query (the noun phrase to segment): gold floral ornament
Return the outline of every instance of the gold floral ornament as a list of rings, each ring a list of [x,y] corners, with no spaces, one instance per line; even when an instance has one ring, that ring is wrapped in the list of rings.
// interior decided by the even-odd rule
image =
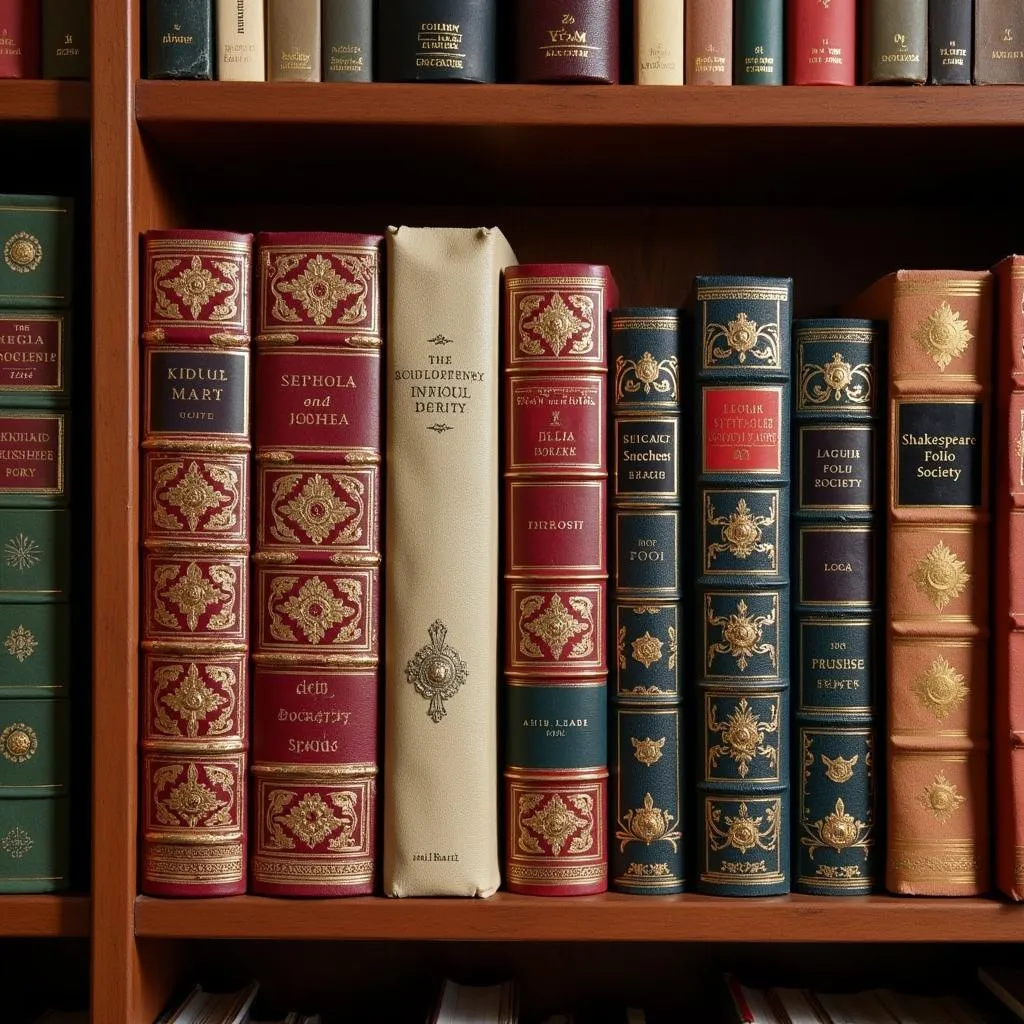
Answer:
[[[216,279],[211,271],[204,267],[200,256],[193,255],[188,267],[174,277],[164,276],[181,264],[179,260],[157,260],[155,266],[157,281],[157,308],[164,315],[172,319],[183,319],[180,308],[167,297],[164,289],[168,289],[175,294],[189,311],[193,320],[199,320],[203,310],[209,302],[222,293],[235,291],[235,284]],[[223,319],[227,317],[226,308],[229,304],[232,316],[235,308],[233,301],[220,306],[211,314],[210,319]],[[214,260],[214,265],[223,272],[227,269],[229,275],[237,278],[237,266]]]
[[[861,850],[866,860],[873,844],[870,824],[860,821],[847,812],[842,799],[837,799],[834,810],[812,824],[805,822],[802,826],[806,834],[800,838],[801,844],[807,848],[809,858],[813,861],[816,850],[830,849],[838,853],[853,849]]]
[[[17,273],[29,273],[37,269],[43,258],[43,248],[38,238],[26,231],[18,231],[8,238],[5,242],[3,251],[5,264],[13,271]]]
[[[9,539],[4,545],[5,561],[8,566],[22,572],[36,565],[40,560],[41,549],[40,545],[25,534],[20,532],[15,536]]]
[[[335,851],[347,850],[357,845],[353,838],[358,822],[354,795],[347,791],[330,793],[329,803],[318,793],[304,793],[297,801],[295,793],[289,790],[275,790],[268,795],[266,817],[270,835],[268,846],[272,849],[295,849],[294,836],[312,851],[335,833],[341,832],[327,843],[328,849]]]
[[[918,590],[940,611],[965,591],[972,577],[966,571],[966,563],[956,557],[955,553],[940,540],[917,564],[912,573],[912,578]]]
[[[230,603],[234,598],[235,573],[227,566],[212,566],[209,580],[196,562],[190,562],[182,576],[178,566],[165,566],[157,570],[156,577],[158,598],[165,599],[175,606],[185,618],[189,631],[197,630],[200,617],[212,606]],[[226,628],[234,624],[234,614],[228,609],[212,616],[207,624],[210,629]],[[162,601],[158,600],[155,616],[162,624],[171,628],[177,628],[177,621],[167,610]]]
[[[456,650],[446,642],[447,628],[440,620],[435,620],[427,630],[431,642],[420,648],[406,666],[405,671],[407,680],[423,698],[429,701],[428,716],[436,725],[448,713],[444,702],[453,699],[468,677],[468,667]]]
[[[322,642],[329,631],[342,624],[356,614],[357,608],[348,605],[344,599],[333,591],[326,581],[316,575],[305,581],[297,592],[288,597],[280,606],[279,610],[291,618],[308,642],[315,644]],[[293,577],[283,578],[279,577],[272,586],[271,603],[275,603],[280,594],[293,586],[296,581]],[[338,580],[339,585],[346,587],[359,584],[349,580]],[[272,618],[277,617],[277,611],[272,608]],[[345,639],[354,639],[354,634],[349,633]],[[278,639],[295,639],[292,635]],[[349,592],[348,597],[359,597]]]
[[[642,635],[634,639],[631,645],[633,659],[643,665],[646,669],[650,669],[651,665],[661,660],[662,655],[663,643],[659,638],[653,636],[648,630]]]
[[[839,755],[831,759],[822,753],[821,760],[825,767],[825,775],[831,781],[838,784],[843,784],[853,778],[855,767],[859,760],[859,755],[855,755],[851,758],[847,759]]]
[[[314,544],[319,545],[332,535],[336,528],[354,515],[357,511],[337,495],[328,478],[318,473],[307,479],[301,491],[279,507],[280,511],[291,518]],[[278,510],[275,503],[275,517]]]
[[[920,322],[913,335],[914,339],[933,360],[944,371],[954,358],[958,358],[965,353],[973,336],[959,313],[954,311],[945,300],[939,308],[933,311],[927,318]]]
[[[540,295],[525,296],[520,302],[519,329],[521,351],[529,355],[545,355],[545,350],[538,340],[543,341],[552,354],[558,357],[568,345],[571,354],[578,355],[588,352],[592,348],[594,315],[594,300],[587,295],[569,295],[568,305],[559,292],[555,292],[541,312],[536,313],[544,302],[544,297]]]
[[[666,737],[655,740],[648,737],[641,741],[631,736],[631,742],[636,760],[649,768],[661,759],[666,741]]]
[[[752,818],[746,802],[740,802],[736,816],[723,815],[722,809],[717,807],[708,813],[708,838],[712,851],[719,852],[730,847],[745,855],[755,848],[771,852],[776,849],[778,834],[778,809],[774,803],[765,808],[765,813]]]
[[[546,851],[543,842],[552,856],[559,856],[564,851],[570,854],[580,854],[589,851],[593,845],[594,809],[594,799],[587,794],[571,794],[568,804],[558,792],[545,802],[543,793],[534,793],[521,796],[519,802],[521,830],[518,839],[519,848],[524,852],[543,855]]]
[[[950,820],[959,809],[967,802],[967,798],[960,794],[955,784],[951,783],[941,771],[919,796],[919,802],[934,815],[940,823],[945,823]]]
[[[767,515],[755,515],[745,499],[740,498],[734,511],[726,515],[719,515],[709,494],[706,498],[706,525],[720,528],[722,540],[708,545],[707,562],[709,566],[720,553],[727,553],[741,561],[753,554],[768,554],[771,565],[775,565],[776,546],[769,541],[762,540],[764,528],[775,526],[777,521],[777,501],[775,495],[771,497],[770,509]]]
[[[710,669],[716,655],[725,654],[735,658],[739,671],[744,671],[749,663],[749,659],[756,655],[767,655],[774,668],[776,664],[776,651],[774,645],[764,640],[764,628],[776,623],[776,610],[774,606],[768,615],[750,615],[748,606],[742,598],[737,604],[737,611],[726,616],[715,614],[710,595],[706,595],[706,618],[709,625],[722,627],[722,640],[710,645],[707,652],[707,664]]]
[[[13,859],[18,860],[30,852],[34,845],[34,841],[30,834],[17,825],[0,838],[0,849]]]
[[[181,666],[168,666],[157,671],[156,675],[158,688],[165,685],[176,677],[180,680],[175,691],[160,696],[160,704],[174,711],[179,721],[184,721],[188,738],[195,738],[198,734],[199,723],[229,703],[226,697],[206,685],[195,663],[190,663],[183,676],[179,675]],[[180,732],[177,723],[158,712],[164,731]],[[227,672],[233,684],[235,674]]]
[[[852,404],[867,405],[872,401],[872,373],[870,364],[852,364],[843,359],[841,353],[836,352],[829,361],[821,365],[807,363],[802,366],[800,384],[803,399],[810,405],[822,405],[831,401],[838,402],[845,399]]]
[[[154,773],[154,781],[158,794],[155,805],[157,819],[165,825],[178,826],[183,823],[192,829],[201,824],[206,827],[229,824],[234,788],[234,779],[230,771],[208,763],[204,769],[208,779],[216,785],[222,786],[232,799],[223,799],[214,789],[200,781],[198,768],[194,762],[189,762],[185,772],[186,780],[179,782],[182,771],[182,764],[165,765]],[[169,791],[166,797],[160,795],[165,789]]]
[[[726,324],[710,323],[706,325],[704,333],[704,361],[706,366],[734,358],[739,364],[745,364],[749,359],[773,366],[779,364],[779,325],[772,323],[759,325],[748,317],[745,312],[740,312],[737,317]],[[725,342],[725,347],[720,347],[719,342]]]
[[[10,655],[22,663],[34,654],[38,646],[38,642],[32,632],[20,624],[9,633],[4,642],[5,648]]]
[[[308,260],[301,274],[290,280],[277,282],[275,290],[293,296],[302,306],[307,316],[318,326],[324,326],[332,316],[339,303],[364,290],[361,286],[345,279],[338,274],[330,261],[321,254],[316,254],[312,259]]]
[[[923,706],[939,720],[944,720],[962,705],[970,691],[965,684],[964,676],[960,673],[944,658],[940,656],[935,658],[927,670],[915,679],[912,685],[912,690]]]
[[[736,764],[736,769],[741,778],[746,778],[753,760],[759,756],[765,757],[773,769],[778,767],[778,748],[766,743],[766,736],[777,733],[779,727],[777,706],[773,702],[770,719],[763,723],[750,706],[746,698],[741,698],[723,723],[717,719],[717,704],[711,703],[707,723],[709,730],[721,737],[722,743],[712,746],[708,751],[709,768],[717,767],[721,757],[730,757]]]
[[[575,659],[588,657],[593,652],[593,603],[590,599],[579,596],[570,597],[568,607],[563,601],[560,595],[555,593],[542,613],[536,614],[544,604],[544,598],[537,594],[521,599],[519,620],[520,634],[520,652],[528,656],[541,657],[544,653],[534,640],[538,640],[546,645],[555,661],[560,660],[566,647],[571,644],[568,657]]]
[[[677,844],[682,838],[681,831],[672,827],[676,817],[669,812],[655,807],[652,795],[646,792],[642,808],[627,810],[619,820],[615,838],[620,842],[620,854],[632,842],[641,842],[648,846],[654,842],[663,841],[671,844],[674,853],[678,850]]]
[[[660,395],[666,396],[668,400],[675,400],[677,393],[677,373],[678,359],[674,356],[659,361],[649,352],[645,351],[639,359],[633,360],[620,356],[616,358],[615,374],[616,401],[620,401],[627,395],[634,395],[642,391],[646,395],[650,395],[652,391]]]
[[[179,512],[186,522],[191,532],[195,532],[201,520],[207,513],[233,503],[230,495],[219,492],[201,473],[197,462],[192,461],[183,476],[171,486],[157,492],[158,501],[166,504]],[[237,476],[232,470],[216,470],[218,482],[238,489]],[[158,486],[177,475],[179,464],[162,467],[156,478]],[[222,528],[234,525],[234,515],[229,512],[227,517],[214,524]],[[168,522],[161,521],[161,525],[175,527],[174,520]]]
[[[23,722],[16,722],[4,728],[0,733],[0,753],[8,761],[15,764],[20,764],[29,761],[35,754],[38,748],[38,738],[34,728]]]

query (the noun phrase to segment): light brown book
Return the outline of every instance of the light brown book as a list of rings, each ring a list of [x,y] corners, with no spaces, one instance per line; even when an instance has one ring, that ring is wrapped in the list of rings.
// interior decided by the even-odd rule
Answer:
[[[635,0],[634,16],[635,80],[637,85],[684,85],[684,0]]]
[[[733,74],[732,67],[733,0],[685,0],[685,45],[686,61],[685,78],[686,84],[703,85],[732,85]]]
[[[294,81],[317,82],[321,81],[321,0],[267,0],[267,81]]]
[[[975,0],[974,45],[974,84],[1024,84],[1024,5],[1018,0]]]

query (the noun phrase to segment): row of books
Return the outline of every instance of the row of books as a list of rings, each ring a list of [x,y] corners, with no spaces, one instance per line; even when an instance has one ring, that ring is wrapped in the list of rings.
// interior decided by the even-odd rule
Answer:
[[[90,44],[91,25],[90,4],[82,0],[0,0],[0,78],[37,79],[89,79],[91,51]]]
[[[621,52],[633,62],[632,80],[641,85],[799,85],[1024,83],[1024,12],[1014,0],[635,0],[632,6],[606,0],[519,0],[506,6],[494,0],[212,0],[147,0],[148,77],[243,81],[431,81],[551,83],[618,83],[623,77]]]

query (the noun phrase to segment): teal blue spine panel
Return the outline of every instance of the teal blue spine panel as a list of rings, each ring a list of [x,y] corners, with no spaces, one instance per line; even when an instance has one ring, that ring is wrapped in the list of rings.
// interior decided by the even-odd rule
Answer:
[[[789,278],[697,277],[693,294],[695,382],[691,398],[695,433],[692,504],[693,643],[696,795],[697,890],[711,895],[762,896],[790,891],[789,664],[790,569],[789,562],[791,335],[792,282]]]
[[[610,887],[615,892],[649,895],[681,892],[684,886],[683,823],[685,817],[682,765],[680,606],[683,559],[679,546],[681,505],[679,354],[682,312],[675,308],[645,307],[613,310],[608,321],[611,368],[611,480],[612,557],[609,611],[613,672],[610,695],[610,792],[611,814]]]
[[[508,680],[507,718],[506,720],[507,758],[510,764],[528,766],[532,769],[578,770],[580,765],[603,765],[607,763],[607,697],[604,683],[585,682],[578,685],[567,685],[564,680],[558,679],[549,684]]]
[[[872,892],[878,883],[877,756],[874,679],[883,671],[876,639],[882,634],[882,539],[878,495],[885,487],[880,450],[885,444],[876,429],[884,406],[879,362],[885,341],[884,323],[852,319],[797,320],[793,330],[796,365],[794,416],[797,478],[792,529],[796,586],[793,610],[796,680],[794,763],[799,773],[793,844],[794,890],[815,895],[860,895]]]
[[[784,80],[784,61],[783,57],[784,23],[783,0],[734,0],[733,65],[733,85],[782,85]]]

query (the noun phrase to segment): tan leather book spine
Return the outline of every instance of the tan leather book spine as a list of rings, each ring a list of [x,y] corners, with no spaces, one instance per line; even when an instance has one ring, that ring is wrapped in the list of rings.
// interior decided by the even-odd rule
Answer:
[[[387,237],[388,301],[386,384],[385,583],[385,737],[383,886],[387,896],[491,896],[500,885],[497,733],[500,439],[499,435],[500,273],[518,260],[499,229],[411,228],[390,228]]]
[[[635,0],[634,16],[635,80],[637,85],[684,85],[684,0]]]
[[[990,427],[993,289],[989,271],[900,271],[881,280],[852,305],[849,313],[889,320],[889,482],[887,604],[888,841],[885,885],[895,894],[967,896],[985,893],[990,886],[989,733],[989,681]]]
[[[733,0],[685,0],[685,49],[686,57],[685,82],[689,85],[732,85],[733,75],[732,64]]]
[[[266,8],[267,22],[267,80],[317,82],[321,81],[321,0],[267,0]]]
[[[216,74],[219,81],[264,81],[266,61],[265,52],[264,0],[216,0],[216,51],[217,55]]]

